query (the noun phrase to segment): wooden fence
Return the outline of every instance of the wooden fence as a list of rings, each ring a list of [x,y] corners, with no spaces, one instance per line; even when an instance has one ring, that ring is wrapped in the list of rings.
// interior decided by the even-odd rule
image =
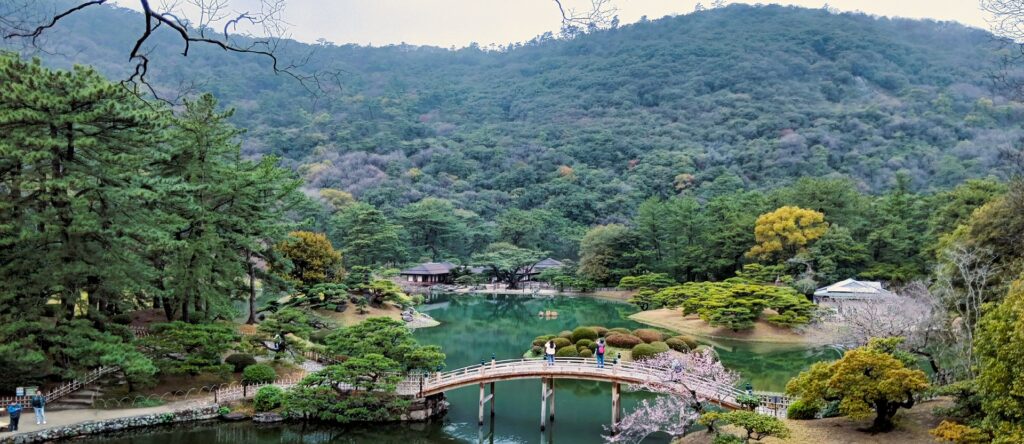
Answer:
[[[63,384],[54,389],[49,392],[44,394],[48,403],[58,400],[94,382],[104,376],[120,371],[120,367],[102,367],[88,373],[83,377]],[[19,402],[26,408],[29,404],[31,396],[20,396],[0,398],[0,405],[6,406],[12,402]],[[1,411],[0,414],[5,414]]]

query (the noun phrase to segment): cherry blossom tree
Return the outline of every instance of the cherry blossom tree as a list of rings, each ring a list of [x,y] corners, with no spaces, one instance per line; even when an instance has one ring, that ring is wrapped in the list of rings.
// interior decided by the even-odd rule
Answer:
[[[658,354],[649,359],[642,361],[642,364],[658,369],[661,376],[656,382],[626,387],[632,391],[646,391],[660,394],[653,400],[644,400],[618,423],[615,434],[608,434],[605,438],[608,443],[631,442],[640,442],[649,435],[660,432],[666,433],[674,437],[683,436],[704,410],[708,400],[706,387],[698,387],[685,381],[694,377],[714,385],[729,387],[735,386],[739,379],[739,374],[724,367],[715,354],[710,349],[683,354],[669,352]]]

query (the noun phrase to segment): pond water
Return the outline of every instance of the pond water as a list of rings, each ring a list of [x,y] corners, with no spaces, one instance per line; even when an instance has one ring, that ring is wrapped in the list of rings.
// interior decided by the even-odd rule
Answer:
[[[251,424],[219,424],[151,430],[115,437],[103,437],[101,441],[115,444],[224,443],[268,444],[273,443],[439,443],[462,442],[515,443],[599,443],[611,413],[609,384],[590,381],[556,380],[556,419],[543,434],[539,429],[540,380],[521,380],[496,383],[496,418],[487,419],[483,428],[477,426],[478,387],[467,387],[446,393],[451,406],[445,419],[428,424],[341,427],[290,425],[256,427]],[[441,326],[416,331],[414,335],[421,343],[441,345],[447,356],[447,368],[453,369],[490,360],[493,355],[497,360],[521,357],[535,336],[590,325],[635,328],[644,326],[627,318],[637,310],[633,306],[619,302],[583,297],[555,297],[533,298],[521,296],[465,295],[441,295],[419,308],[441,322]],[[781,391],[789,379],[816,361],[838,358],[838,352],[827,348],[808,348],[723,341],[708,343],[715,347],[725,365],[740,372],[758,390]],[[637,402],[649,394],[623,393],[623,411],[627,414]],[[538,317],[539,311],[557,311],[559,316],[549,319]],[[644,442],[656,443],[667,442],[667,438],[654,436]]]

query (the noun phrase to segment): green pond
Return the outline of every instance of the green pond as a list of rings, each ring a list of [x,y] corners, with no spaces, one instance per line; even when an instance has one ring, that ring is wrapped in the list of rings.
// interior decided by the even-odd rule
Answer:
[[[468,387],[447,392],[450,410],[443,419],[428,424],[353,426],[316,426],[297,424],[264,426],[218,423],[146,430],[118,436],[106,436],[96,441],[120,444],[210,443],[419,443],[480,442],[509,443],[599,443],[611,413],[609,384],[589,381],[558,380],[555,385],[556,419],[544,433],[539,430],[540,380],[522,380],[496,383],[496,417],[487,419],[483,428],[477,426],[478,387]],[[493,355],[497,360],[521,357],[535,336],[590,325],[636,328],[644,326],[627,318],[637,310],[626,303],[583,297],[542,297],[487,295],[440,295],[419,308],[441,322],[440,326],[416,331],[415,336],[421,343],[441,345],[447,355],[447,368],[453,369],[490,360]],[[708,342],[716,348],[724,364],[737,371],[758,390],[782,391],[787,380],[814,362],[838,357],[838,352],[828,348],[808,348],[723,341]],[[623,393],[623,409],[626,414],[641,399],[652,394]],[[538,317],[540,311],[557,311],[559,316],[552,318]],[[653,436],[644,442],[657,443],[668,442],[666,437]]]

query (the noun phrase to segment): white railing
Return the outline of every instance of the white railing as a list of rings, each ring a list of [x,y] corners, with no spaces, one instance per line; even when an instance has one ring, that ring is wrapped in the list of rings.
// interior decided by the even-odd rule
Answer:
[[[48,403],[58,400],[80,389],[106,375],[114,373],[121,369],[116,367],[102,367],[91,371],[81,378],[63,384],[45,394],[46,399]],[[30,400],[31,396],[24,396],[18,397],[10,397],[0,398],[0,405],[5,405],[16,401],[26,405]]]

